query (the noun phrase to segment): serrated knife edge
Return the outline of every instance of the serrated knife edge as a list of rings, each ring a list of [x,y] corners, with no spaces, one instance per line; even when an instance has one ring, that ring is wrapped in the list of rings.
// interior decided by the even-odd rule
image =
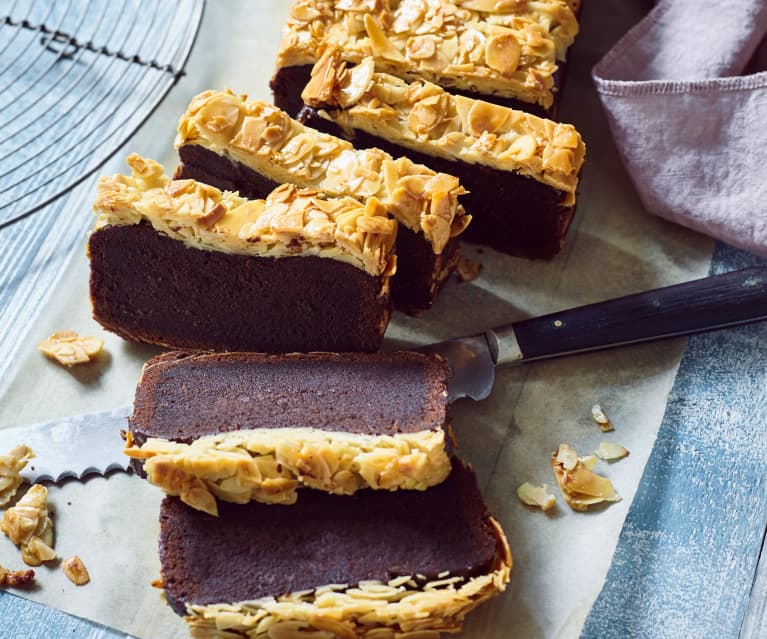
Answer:
[[[104,475],[111,472],[129,470],[130,459],[123,454],[123,443],[119,432],[127,428],[127,419],[131,412],[131,406],[124,406],[111,410],[62,418],[28,426],[5,429],[0,429],[0,455],[20,444],[28,445],[36,454],[20,475],[29,482],[50,481],[56,483],[68,478],[81,479],[91,475]]]

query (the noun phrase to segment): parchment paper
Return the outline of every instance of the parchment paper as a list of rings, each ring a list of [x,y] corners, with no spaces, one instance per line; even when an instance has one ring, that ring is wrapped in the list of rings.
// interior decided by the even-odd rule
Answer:
[[[469,617],[465,638],[540,637],[576,637],[604,580],[623,521],[657,431],[684,344],[682,339],[499,371],[493,396],[479,404],[463,399],[451,411],[461,454],[476,468],[488,502],[508,534],[515,563],[508,591]],[[484,264],[480,277],[471,283],[449,282],[434,308],[420,319],[396,314],[387,334],[387,349],[470,334],[513,320],[705,276],[713,244],[709,239],[645,214],[620,164],[589,77],[590,67],[642,13],[641,0],[592,0],[584,7],[581,33],[572,52],[561,118],[576,124],[587,142],[587,156],[576,217],[563,252],[551,262],[527,261],[466,244],[464,253]],[[185,626],[149,584],[158,577],[157,520],[160,492],[134,476],[120,475],[49,487],[56,532],[55,548],[63,558],[78,553],[92,574],[89,586],[75,588],[56,567],[37,569],[39,585],[28,597],[148,639],[187,637]],[[87,288],[86,238],[73,258],[45,312],[31,329],[12,373],[0,391],[0,429],[130,403],[141,365],[159,349],[127,343],[104,331],[91,319]],[[228,87],[256,98],[269,99],[268,84],[288,1],[241,2],[219,0],[208,3],[200,35],[184,79],[120,156],[136,151],[163,161],[170,172],[176,164],[172,146],[177,118],[193,95],[205,89]],[[632,455],[617,464],[598,466],[625,498],[622,502],[586,513],[573,513],[559,496],[557,508],[547,514],[528,509],[517,501],[516,487],[525,481],[555,485],[548,463],[550,452],[564,441],[589,454],[603,438],[627,446]],[[62,328],[105,338],[107,354],[96,366],[68,370],[51,363],[35,350],[35,342]],[[590,407],[599,401],[615,424],[616,432],[604,436],[591,420]],[[4,537],[0,541],[0,565],[22,567],[17,549]],[[103,172],[125,171],[122,160],[112,162]]]

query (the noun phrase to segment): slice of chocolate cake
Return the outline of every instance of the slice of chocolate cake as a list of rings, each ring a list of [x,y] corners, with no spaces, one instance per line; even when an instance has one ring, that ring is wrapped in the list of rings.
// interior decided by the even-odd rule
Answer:
[[[375,197],[363,203],[351,198],[331,198],[322,193],[286,185],[275,190],[264,200],[248,200],[192,180],[169,180],[157,163],[134,155],[127,159],[133,175],[100,178],[95,208],[98,219],[88,245],[91,268],[90,290],[94,316],[104,327],[128,339],[180,348],[274,352],[315,351],[377,351],[390,316],[389,281],[397,263],[393,252],[398,226]]]
[[[374,72],[373,60],[367,57],[358,66],[348,67],[339,48],[329,48],[315,67],[311,81],[302,95],[310,108],[304,109],[302,117],[312,126],[333,123],[359,147],[377,146],[391,153],[402,153],[437,170],[455,174],[470,193],[462,199],[473,220],[463,237],[515,255],[550,258],[560,250],[575,209],[577,184],[585,156],[585,145],[575,128],[501,106],[448,93],[436,85],[421,81],[408,83],[391,75]],[[366,87],[349,98],[349,87]]]
[[[487,511],[472,471],[457,461],[447,481],[428,490],[399,492],[365,491],[347,498],[309,490],[289,509],[254,503],[243,505],[223,504],[218,518],[188,508],[174,498],[165,497],[160,514],[160,556],[163,586],[168,604],[188,622],[192,636],[260,639],[303,636],[313,630],[312,637],[376,638],[383,637],[436,637],[439,632],[460,632],[466,613],[505,589],[513,562],[502,529]]]
[[[295,0],[284,29],[275,72],[271,84],[276,104],[294,116],[301,107],[300,93],[309,79],[311,69],[327,46],[340,46],[346,62],[358,63],[367,56],[373,56],[376,69],[407,80],[424,79],[450,89],[454,93],[487,100],[547,117],[555,117],[567,50],[578,33],[577,3],[562,0],[381,0]]]
[[[177,169],[175,178],[192,178],[222,189],[237,191],[246,198],[262,198],[281,183],[292,183],[303,188],[313,188],[335,196],[350,196],[363,202],[374,195],[400,224],[396,248],[398,258],[397,271],[392,281],[392,298],[396,309],[416,313],[430,308],[438,292],[459,261],[459,235],[471,220],[457,200],[464,191],[455,177],[437,173],[406,158],[395,159],[378,149],[355,150],[348,141],[305,127],[274,106],[226,91],[207,91],[194,98],[180,120],[176,142],[182,164]]]
[[[173,352],[154,358],[145,365],[136,393],[125,452],[140,475],[194,507],[213,514],[217,512],[216,498],[241,504],[251,500],[292,505],[297,500],[296,488],[304,486],[339,494],[352,494],[362,487],[384,490],[411,489],[423,490],[444,480],[450,468],[446,419],[448,367],[441,358],[409,352],[386,354],[337,354],[327,353],[276,355],[245,353],[203,353]]]

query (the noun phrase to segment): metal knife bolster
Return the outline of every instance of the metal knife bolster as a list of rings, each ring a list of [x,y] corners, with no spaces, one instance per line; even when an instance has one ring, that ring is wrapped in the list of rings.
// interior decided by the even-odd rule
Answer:
[[[497,366],[509,366],[523,363],[524,356],[520,347],[513,325],[486,330],[485,335],[493,362]]]

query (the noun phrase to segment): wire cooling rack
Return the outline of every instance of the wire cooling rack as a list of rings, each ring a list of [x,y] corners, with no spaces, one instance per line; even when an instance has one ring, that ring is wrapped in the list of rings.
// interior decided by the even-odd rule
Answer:
[[[0,0],[0,229],[29,216],[79,184],[110,158],[152,113],[182,74],[202,18],[204,0]]]

